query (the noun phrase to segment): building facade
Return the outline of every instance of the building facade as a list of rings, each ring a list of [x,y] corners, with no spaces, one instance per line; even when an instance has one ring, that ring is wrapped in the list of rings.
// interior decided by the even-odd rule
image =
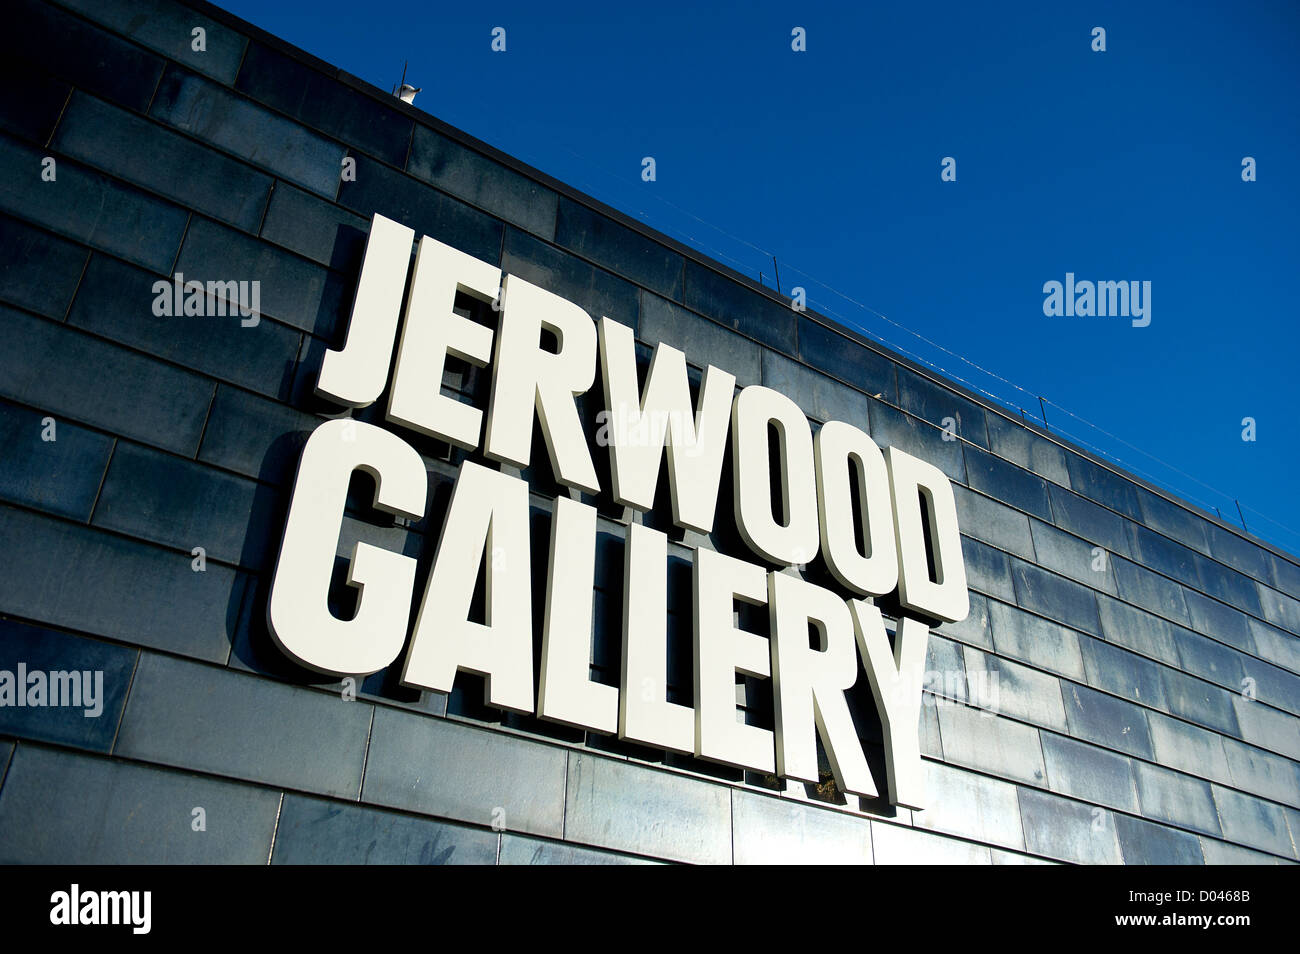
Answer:
[[[197,0],[16,0],[9,13],[0,102],[0,428],[0,540],[8,557],[0,585],[0,664],[14,692],[0,703],[0,861],[19,862],[420,863],[1292,863],[1300,859],[1300,562],[860,336],[789,301],[248,24]],[[953,484],[971,611],[930,632],[919,734],[928,801],[921,811],[843,792],[824,754],[816,783],[728,766],[485,705],[482,678],[462,673],[450,694],[403,686],[400,660],[359,680],[320,674],[294,664],[267,628],[267,604],[304,442],[326,418],[352,419],[396,433],[418,451],[429,475],[428,508],[418,520],[377,513],[354,483],[339,536],[331,609],[346,619],[358,601],[341,582],[358,541],[413,559],[418,595],[431,571],[457,473],[484,456],[386,422],[383,401],[346,411],[315,393],[325,353],[343,348],[366,243],[377,214],[634,330],[642,373],[660,342],[685,352],[694,395],[709,364],[790,397],[815,426],[841,420],[941,470]],[[698,548],[746,557],[732,515],[731,457],[727,457],[713,532],[680,531],[667,522],[667,699],[693,705],[692,568]],[[604,493],[582,496],[597,509],[591,681],[620,685],[628,515]],[[540,435],[529,463],[511,472],[529,482],[533,615],[539,644],[556,484]],[[884,792],[886,740],[864,677],[847,695],[868,764]],[[490,399],[490,368],[450,361],[442,391],[481,411]],[[736,684],[744,723],[773,729],[772,681],[749,675]],[[598,382],[578,403],[602,487],[609,485]],[[79,704],[54,705],[56,673],[81,674]],[[467,300],[461,313],[490,329],[498,319],[491,305]],[[763,612],[741,615],[741,627],[766,636]],[[814,559],[799,573],[822,582],[828,569]],[[184,289],[203,283],[192,313]]]

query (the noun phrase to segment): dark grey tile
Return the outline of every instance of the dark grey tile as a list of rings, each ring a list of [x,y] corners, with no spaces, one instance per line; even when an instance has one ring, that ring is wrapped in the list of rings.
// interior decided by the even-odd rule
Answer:
[[[267,488],[260,488],[252,481],[123,441],[115,450],[92,521],[94,525],[183,550],[202,546],[209,558],[259,570],[274,550],[282,501]]]
[[[1152,708],[1167,709],[1161,667],[1155,663],[1103,641],[1085,636],[1079,639],[1087,673],[1087,682],[1094,687]]]
[[[900,408],[941,429],[949,428],[959,439],[987,449],[988,443],[984,409],[975,403],[905,367],[899,366],[897,376]],[[947,423],[948,418],[955,422],[950,429]]]
[[[732,818],[730,788],[632,763],[576,752],[570,755],[564,827],[566,840],[682,862],[717,864],[732,862]]]
[[[1241,734],[1232,704],[1232,694],[1221,688],[1176,670],[1164,667],[1161,673],[1170,712],[1195,723],[1212,728],[1221,733],[1239,738]]]
[[[1207,520],[1205,524],[1209,545],[1209,555],[1220,562],[1230,566],[1256,579],[1267,580],[1275,558],[1268,551],[1244,538],[1238,533]]]
[[[1152,758],[1152,747],[1145,711],[1133,704],[1086,687],[1063,682],[1062,691],[1071,736],[1147,759]]]
[[[1097,601],[1102,627],[1101,632],[1107,641],[1125,647],[1143,655],[1179,667],[1180,661],[1172,626],[1167,621],[1122,601],[1100,596]]]
[[[897,824],[873,821],[871,825],[875,865],[950,865],[957,866],[990,865],[992,848]]]
[[[1038,520],[1030,520],[1034,553],[1040,566],[1068,577],[1089,587],[1112,595],[1117,591],[1113,574],[1111,554],[1087,541]]]
[[[162,70],[163,60],[54,6],[34,0],[9,0],[6,12],[10,22],[22,28],[0,31],[0,59],[35,60],[40,67],[83,89],[137,111],[145,109]]]
[[[293,479],[306,439],[322,419],[234,388],[219,385],[209,416],[198,459],[277,486],[285,486]]]
[[[58,320],[63,318],[79,282],[88,256],[86,249],[9,217],[0,215],[0,299]]]
[[[38,221],[50,229],[164,274],[169,271],[188,219],[187,211],[65,158],[57,157],[56,181],[41,181],[43,151],[0,135],[0,208],[32,221]]]
[[[338,193],[345,150],[344,146],[269,111],[215,83],[174,67],[168,67],[150,107],[151,116],[240,158],[263,170],[331,199]]]
[[[1155,712],[1147,712],[1147,719],[1156,760],[1160,765],[1226,784],[1232,782],[1224,747],[1225,740],[1219,734],[1181,720]]]
[[[971,488],[1001,501],[1044,520],[1052,520],[1046,480],[999,457],[967,444],[963,448],[967,476]]]
[[[1016,785],[932,761],[925,761],[927,808],[912,814],[915,827],[959,836],[983,843],[1023,850],[1025,846]]]
[[[1134,812],[1138,810],[1137,797],[1131,761],[1126,757],[1101,748],[1051,733],[1043,733],[1041,738],[1049,787],[1055,792],[1123,811]]]
[[[9,347],[0,350],[0,394],[41,409],[60,419],[64,417],[188,455],[195,453],[215,385],[196,375],[161,363],[64,326],[0,307]],[[93,377],[85,374],[87,367],[97,370]],[[111,389],[101,386],[111,381]]]
[[[0,82],[7,93],[0,101],[0,127],[21,138],[37,144],[44,144],[48,141],[70,92],[70,85],[51,76],[29,62],[3,57],[0,61]]]
[[[797,326],[800,357],[805,363],[877,398],[894,405],[898,404],[896,366],[893,361],[856,340],[806,315],[799,315]]]
[[[1178,646],[1181,668],[1187,672],[1234,691],[1240,691],[1245,673],[1244,665],[1245,659],[1239,652],[1183,627],[1174,627],[1174,633]]]
[[[296,330],[269,320],[259,320],[255,325],[245,326],[233,303],[220,302],[224,316],[216,313],[218,299],[205,298],[208,315],[156,315],[154,285],[160,280],[154,275],[98,253],[91,258],[67,322],[103,337],[226,381],[269,395],[288,399],[302,335]],[[174,313],[174,282],[168,281],[160,295],[166,296]]]
[[[1249,654],[1254,654],[1258,652],[1247,616],[1234,608],[1192,590],[1184,590],[1184,596],[1192,628],[1220,642],[1227,643]]]
[[[963,532],[992,545],[1005,552],[1020,556],[1032,561],[1035,557],[1034,544],[1030,529],[1029,518],[1024,514],[981,494],[958,485],[953,487],[959,525]]]
[[[495,864],[499,837],[496,832],[443,823],[411,815],[286,793],[276,831],[272,864],[331,864],[358,865],[383,864],[426,865]]]
[[[359,793],[372,705],[193,662],[147,653],[142,656],[131,689],[114,752],[132,758],[332,796],[355,799]]]
[[[502,835],[500,855],[498,861],[499,865],[629,865],[657,864],[657,862],[624,854],[587,848],[548,840],[506,833]]]
[[[1142,515],[1137,493],[1137,485],[1114,472],[1074,453],[1067,452],[1067,464],[1070,475],[1070,486],[1076,492],[1108,508],[1135,520],[1142,520]]]
[[[227,658],[243,592],[243,580],[230,568],[210,563],[202,573],[192,571],[190,554],[171,552],[92,529],[22,511],[0,508],[0,544],[5,552],[27,554],[0,577],[0,603],[9,614],[133,643],[224,663]]]
[[[945,441],[940,429],[880,401],[871,400],[869,413],[870,433],[880,447],[894,446],[937,467],[953,480],[959,482],[965,482],[965,471],[961,445],[957,439]]]
[[[1105,809],[1022,787],[1019,792],[1021,814],[1024,824],[1027,850],[1035,854],[1080,864],[1120,864],[1121,858],[1113,813]]]
[[[639,290],[629,282],[514,228],[507,228],[502,263],[502,272],[517,275],[525,280],[584,308],[594,321],[605,315],[635,330],[639,305]]]
[[[1146,568],[1177,580],[1190,587],[1200,587],[1200,581],[1196,563],[1202,557],[1194,551],[1136,523],[1128,523],[1130,537],[1132,558]]]
[[[1001,414],[985,411],[990,451],[1054,483],[1065,487],[1069,487],[1069,477],[1064,452],[1060,446],[1039,435],[1020,422],[1006,418]]]
[[[1267,616],[1267,610],[1262,600],[1264,594],[1254,580],[1226,566],[1198,555],[1196,559],[1200,580],[1200,589],[1223,602],[1257,616]],[[1300,628],[1300,616],[1295,620],[1296,626]]]
[[[1297,563],[1274,554],[1266,554],[1271,564],[1273,583],[1275,587],[1293,597],[1300,598],[1300,567]],[[1268,579],[1266,574],[1254,573],[1250,567],[1234,564],[1262,581]],[[1258,547],[1252,548],[1262,553]]]
[[[1165,865],[1200,865],[1205,863],[1198,838],[1191,834],[1123,815],[1116,815],[1115,819],[1121,850],[1125,864]]]
[[[19,745],[0,796],[0,862],[7,864],[265,864],[270,852],[280,795],[276,791],[184,773],[28,745]],[[195,831],[196,809],[202,809],[203,830]]]
[[[1282,863],[1275,856],[1259,852],[1216,839],[1207,838],[1202,836],[1200,839],[1206,865],[1276,865]]]
[[[338,202],[367,220],[376,212],[410,227],[420,235],[426,235],[494,265],[499,263],[504,225],[500,221],[477,209],[445,194],[417,179],[355,152],[351,155],[356,160],[356,178],[344,180],[340,187]]]
[[[362,801],[487,826],[497,824],[502,830],[563,837],[566,752],[560,748],[443,719],[378,707],[372,732]]]
[[[75,90],[55,133],[53,147],[94,167],[168,197],[189,208],[200,211],[246,231],[257,231],[269,194],[272,178],[141,117]]]
[[[349,309],[352,280],[267,243],[197,217],[190,225],[176,267],[190,281],[260,281],[260,312],[330,342],[338,329],[346,324],[345,312]]]
[[[1060,683],[1058,677],[966,646],[965,651],[965,666],[968,678],[985,679],[991,691],[991,707],[995,711],[1013,718],[1060,731],[1066,731],[1066,719],[1063,707]],[[972,690],[972,699],[978,700],[978,694]]]
[[[369,220],[285,183],[276,182],[260,234],[265,239],[346,275],[359,275],[370,224]]]
[[[1234,707],[1243,738],[1246,742],[1273,750],[1300,762],[1300,723],[1294,715],[1260,703],[1258,699],[1251,699],[1238,695],[1233,698]]]
[[[1012,606],[995,601],[988,601],[992,635],[992,647],[1001,655],[1019,659],[1038,667],[1078,681],[1084,680],[1084,664],[1080,649],[1081,637],[1074,631]]]
[[[1047,783],[1037,728],[994,715],[988,711],[960,705],[942,705],[938,711],[945,761],[1032,785],[1043,786]]]
[[[1252,681],[1252,685],[1261,701],[1294,714],[1300,714],[1300,676],[1287,670],[1274,666],[1262,661],[1248,660],[1244,664],[1247,675]]]
[[[81,521],[88,520],[112,449],[113,439],[67,422],[61,422],[38,411],[0,401],[0,445],[5,448],[5,466],[0,471],[0,498]]]
[[[1212,788],[1214,801],[1222,821],[1224,838],[1237,844],[1280,855],[1289,859],[1296,858],[1295,846],[1291,839],[1284,810],[1272,803],[1215,784]]]
[[[1175,582],[1136,564],[1117,557],[1113,562],[1119,596],[1130,603],[1148,608],[1167,619],[1186,625],[1190,622],[1183,594],[1183,587]]]
[[[765,386],[788,396],[812,419],[821,422],[836,420],[845,422],[866,431],[868,427],[868,398],[860,392],[771,350],[764,349],[762,353],[762,381]]]
[[[1100,632],[1096,594],[1091,590],[1063,577],[1053,574],[1020,560],[1011,559],[1011,572],[1015,587],[1016,600],[1020,606],[1062,623],[1074,629],[1093,634]]]
[[[688,307],[723,325],[790,356],[796,355],[796,312],[786,304],[775,301],[758,291],[743,285],[697,262],[687,260],[685,264],[683,303]]]
[[[1300,673],[1300,640],[1294,635],[1285,631],[1268,625],[1254,618],[1248,618],[1249,646],[1246,650],[1295,673]],[[1238,618],[1246,619],[1234,613]]]
[[[1002,551],[963,535],[961,539],[963,556],[968,586],[999,599],[1010,601],[1015,599],[1014,585],[1012,581],[1010,560]]]
[[[638,324],[638,334],[641,340],[651,345],[663,342],[683,351],[689,363],[701,369],[711,364],[733,374],[739,387],[760,383],[762,349],[753,341],[691,312],[683,307],[642,289],[640,293]]]
[[[1219,817],[1211,791],[1211,785],[1205,781],[1153,765],[1140,762],[1134,764],[1135,776],[1143,816],[1216,836],[1220,835]]]
[[[414,123],[412,119],[359,91],[352,89],[308,65],[253,41],[246,54],[235,85],[238,90],[304,124],[398,167],[404,166]]]
[[[1262,612],[1254,615],[1262,615],[1268,622],[1291,631],[1294,634],[1300,634],[1300,601],[1262,584],[1257,584],[1259,600],[1262,605]],[[1242,606],[1247,609],[1252,609],[1247,601],[1232,601],[1233,605]]]
[[[1065,530],[1104,547],[1112,553],[1127,556],[1131,555],[1126,519],[1060,486],[1049,484],[1048,488],[1055,524]]]
[[[963,643],[990,650],[994,649],[994,640],[990,626],[990,608],[1002,605],[990,600],[982,594],[974,591],[969,591],[970,611],[965,619],[957,623],[942,623],[932,631],[949,636]]]
[[[869,819],[791,799],[732,789],[734,864],[872,864],[871,828]]]
[[[1223,742],[1233,786],[1261,797],[1295,807],[1300,806],[1300,765],[1290,759],[1279,756],[1229,738],[1224,738]]]
[[[228,84],[233,83],[247,41],[245,37],[191,8],[166,0],[55,0],[60,4],[140,44]],[[194,49],[196,27],[204,30],[202,49]]]
[[[41,673],[36,682],[41,691],[40,706],[16,705],[16,698],[0,708],[0,733],[24,739],[32,739],[105,752],[110,748],[139,651],[5,619],[0,620],[0,668],[14,680],[13,689],[26,701],[37,701],[30,694],[32,674]],[[19,679],[19,665],[23,666],[27,677]]]
[[[1138,487],[1138,494],[1143,523],[1148,527],[1202,553],[1210,553],[1207,529],[1208,521],[1193,512],[1146,489]]]

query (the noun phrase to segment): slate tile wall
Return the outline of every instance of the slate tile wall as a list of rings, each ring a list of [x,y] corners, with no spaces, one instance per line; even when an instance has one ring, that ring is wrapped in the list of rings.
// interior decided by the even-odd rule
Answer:
[[[0,581],[0,667],[103,671],[103,712],[0,707],[0,861],[90,862],[739,863],[1295,863],[1300,853],[1300,563],[818,315],[796,312],[753,283],[200,0],[15,0],[0,51],[0,326],[0,547],[12,556]],[[302,441],[331,409],[310,396],[323,350],[340,345],[371,214],[379,211],[636,329],[644,363],[660,340],[685,350],[694,378],[707,363],[790,394],[816,424],[840,418],[937,465],[954,480],[971,589],[971,617],[933,635],[921,733],[932,807],[916,812],[846,798],[827,786],[784,784],[486,708],[478,681],[465,677],[449,697],[400,688],[395,665],[354,685],[301,671],[273,647],[264,622],[266,592]],[[363,538],[417,558],[423,585],[462,452],[405,432],[430,469],[430,513],[414,524],[380,523],[354,487],[337,553]],[[261,281],[261,320],[154,316],[153,285],[178,271],[193,279]],[[618,510],[602,503],[593,679],[616,680],[623,543]],[[671,693],[688,704],[690,548],[737,545],[724,526],[709,537],[675,534],[670,573]],[[540,618],[552,485],[543,452],[533,464],[534,612]],[[770,687],[751,679],[739,690],[745,719],[771,727]],[[482,406],[487,376],[451,366],[443,382],[460,399]],[[870,700],[853,695],[869,760],[879,769],[883,751]],[[356,417],[381,423],[386,395]],[[55,159],[55,181],[41,179],[44,158]]]

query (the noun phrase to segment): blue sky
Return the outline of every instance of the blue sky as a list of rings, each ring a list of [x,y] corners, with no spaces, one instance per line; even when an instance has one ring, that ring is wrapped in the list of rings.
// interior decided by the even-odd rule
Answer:
[[[1300,506],[1294,496],[1297,450],[1295,281],[1300,275],[1300,111],[1300,4],[1239,2],[925,4],[689,3],[577,4],[220,0],[231,12],[387,90],[398,81],[405,60],[422,109],[753,277],[777,256],[783,288],[801,284],[815,308],[1036,416],[1043,395],[1050,425],[1235,523],[1237,498],[1252,532],[1300,553]],[[1076,279],[1151,281],[1151,324],[1139,329],[1123,318],[1045,317],[1043,284]],[[940,181],[941,159],[956,158],[956,182]],[[807,51],[791,51],[791,29],[806,29]],[[506,52],[491,51],[491,30],[506,28]],[[640,179],[644,156],[657,160],[656,182]],[[1241,181],[1245,156],[1257,160],[1257,182]],[[1106,52],[1092,51],[1092,29],[1106,29]],[[1256,441],[1241,439],[1246,416],[1256,420]]]

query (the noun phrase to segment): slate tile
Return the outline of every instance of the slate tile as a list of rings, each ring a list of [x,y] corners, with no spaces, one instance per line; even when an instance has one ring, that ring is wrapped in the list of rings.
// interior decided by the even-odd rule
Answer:
[[[280,794],[271,790],[191,774],[23,744],[16,753],[0,796],[0,862],[7,864],[265,864],[271,848]],[[206,830],[197,832],[192,829],[194,808],[203,808]]]
[[[211,409],[198,459],[245,475],[279,487],[287,487],[292,481],[306,441],[321,419],[235,388],[219,386]]]
[[[989,600],[989,614],[992,632],[992,647],[1001,655],[1016,658],[1035,666],[1078,681],[1084,680],[1084,661],[1080,649],[1081,637],[1074,631],[1009,605]]]
[[[92,529],[22,511],[0,508],[0,540],[5,552],[23,552],[28,555],[0,578],[0,603],[9,614],[145,646],[223,663],[227,658],[243,592],[243,581],[232,569],[211,563],[202,574],[192,571],[190,555],[171,552]]]
[[[495,832],[444,823],[394,812],[288,793],[282,806],[271,860],[273,864],[327,864],[363,865],[379,864],[458,865],[462,864],[495,865],[499,838]]]
[[[1262,584],[1257,584],[1260,602],[1263,611],[1254,615],[1262,615],[1269,623],[1289,630],[1294,634],[1300,634],[1300,601]],[[1232,604],[1249,609],[1248,600]]]
[[[1225,737],[1223,743],[1229,766],[1233,786],[1272,801],[1280,802],[1295,807],[1300,807],[1300,765],[1293,761]]]
[[[1113,562],[1119,596],[1130,603],[1148,608],[1167,619],[1186,625],[1190,622],[1183,594],[1183,588],[1177,583],[1127,560],[1116,558]]]
[[[490,827],[495,822],[506,830],[562,837],[564,833],[565,766],[568,756],[563,749],[488,730],[380,706],[376,710],[361,801]]]
[[[146,652],[137,667],[114,752],[127,757],[353,800],[359,794],[372,706],[223,669]]]
[[[1146,759],[1152,758],[1152,747],[1145,710],[1128,702],[1086,687],[1063,683],[1062,692],[1070,733],[1074,737]]]
[[[53,147],[98,169],[158,193],[183,205],[250,232],[258,229],[271,185],[272,178],[141,117],[75,90],[55,133]]]
[[[0,668],[15,681],[11,689],[29,701],[32,674],[42,673],[43,705],[18,707],[14,698],[0,708],[0,733],[23,739],[31,739],[104,752],[110,749],[139,651],[3,618],[0,622]],[[25,666],[26,679],[18,680],[19,665]]]
[[[1173,627],[1183,670],[1236,692],[1240,691],[1245,674],[1243,655],[1235,650],[1182,627]]]
[[[1125,650],[1102,641],[1085,636],[1080,641],[1089,685],[1151,708],[1167,709],[1164,686],[1159,665]]]
[[[1219,814],[1216,809],[1210,783],[1157,766],[1137,761],[1134,765],[1136,783],[1143,816],[1215,836],[1220,836]]]
[[[1066,721],[1059,680],[1054,676],[966,646],[965,651],[965,667],[968,675],[984,671],[993,695],[992,708],[999,713],[1044,727],[1066,731]]]
[[[1173,628],[1167,621],[1122,601],[1099,595],[1097,602],[1102,626],[1101,631],[1107,641],[1125,647],[1143,655],[1166,663],[1172,666],[1179,666],[1180,662]]]
[[[1114,814],[1107,810],[1022,787],[1019,791],[1021,814],[1024,824],[1027,849],[1033,853],[1079,864],[1120,864],[1121,860]]]
[[[1252,623],[1245,614],[1234,608],[1192,590],[1184,590],[1184,596],[1192,628],[1222,643],[1227,643],[1248,654],[1257,654],[1258,650],[1252,632]]]
[[[796,355],[796,313],[786,305],[714,271],[706,266],[688,259],[685,263],[683,305],[727,327],[790,356]]]
[[[187,455],[195,452],[215,386],[197,375],[164,364],[61,325],[1,307],[0,312],[10,347],[0,350],[0,393],[11,399],[41,408],[60,421],[65,417]],[[84,373],[87,367],[97,369],[93,379]],[[111,389],[101,386],[104,381],[112,382]]]
[[[922,766],[926,772],[927,808],[913,814],[915,827],[964,837],[981,843],[1023,850],[1025,846],[1016,788],[1013,784],[954,768],[937,762],[925,761]]]
[[[404,166],[414,122],[411,118],[367,95],[338,82],[334,75],[327,75],[306,64],[256,42],[251,41],[235,84],[238,90],[310,127],[358,148],[392,166]]]
[[[43,226],[161,273],[169,272],[189,215],[185,210],[85,167],[70,159],[57,157],[56,180],[48,183],[40,180],[44,152],[0,134],[0,208]]]
[[[990,650],[994,649],[994,641],[990,628],[990,609],[1001,605],[972,590],[969,594],[970,602],[970,611],[965,619],[956,623],[944,623],[934,628],[933,632],[947,635],[963,643]]]
[[[1267,616],[1267,610],[1263,601],[1266,588],[1240,573],[1214,561],[1198,556],[1196,560],[1201,583],[1200,590],[1229,605],[1257,616]],[[1295,624],[1300,627],[1300,620]]]
[[[964,564],[969,588],[982,591],[998,599],[1015,600],[1010,560],[1002,551],[963,535],[961,539]]]
[[[733,788],[732,795],[734,864],[795,864],[864,865],[872,863],[871,825],[867,818],[803,803],[797,800],[753,793]]]
[[[1051,521],[1051,512],[1046,481],[1032,473],[969,444],[963,444],[967,475],[971,488],[1044,520]]]
[[[762,349],[751,340],[697,315],[674,303],[643,289],[640,293],[638,324],[638,338],[651,345],[664,342],[684,352],[687,362],[701,368],[713,365],[732,374],[739,388],[760,383]]]
[[[1271,568],[1276,559],[1268,551],[1244,538],[1236,532],[1207,520],[1205,526],[1209,547],[1208,554],[1216,560],[1258,580],[1268,580]]]
[[[11,23],[21,24],[21,28],[0,32],[0,60],[35,60],[41,68],[70,82],[76,87],[137,111],[144,111],[164,65],[161,59],[52,5],[34,0],[11,0],[6,11]]]
[[[1059,530],[1038,520],[1031,519],[1030,524],[1033,541],[1033,551],[1040,566],[1068,577],[1089,587],[1114,595],[1116,587],[1109,553],[1085,540]]]
[[[118,446],[106,475],[92,524],[183,550],[204,547],[208,558],[260,570],[273,554],[282,521],[282,500],[267,489],[260,489],[254,482],[123,441]]]
[[[1127,526],[1128,522],[1122,517],[1065,488],[1049,484],[1048,488],[1055,524],[1059,527],[1105,548],[1112,553],[1127,557],[1131,555]]]
[[[1147,712],[1147,718],[1156,760],[1160,765],[1227,784],[1231,782],[1224,745],[1226,741],[1217,733],[1156,712]]]
[[[88,521],[112,449],[113,439],[70,423],[55,420],[39,411],[0,401],[0,445],[5,448],[5,465],[0,471],[0,498],[80,521]],[[53,420],[53,432],[49,432],[45,422]],[[44,440],[45,433],[52,433],[54,440]]]
[[[898,405],[897,366],[892,360],[854,339],[802,313],[797,322],[799,353],[804,363],[890,404]]]
[[[175,268],[189,281],[258,281],[260,289],[260,312],[330,342],[346,325],[355,277],[345,277],[264,242],[201,218],[195,218],[188,231]]]
[[[44,144],[48,142],[71,90],[70,85],[53,77],[26,61],[4,57],[0,61],[0,81],[7,94],[0,102],[0,127],[21,138],[36,144]]]
[[[1079,584],[1019,560],[1012,559],[1011,570],[1018,604],[1024,608],[1048,617],[1074,629],[1093,634],[1100,632],[1096,594]]]
[[[880,447],[894,446],[939,468],[951,479],[960,483],[965,481],[965,470],[960,441],[944,441],[941,430],[880,401],[871,400],[869,406],[870,434]]]
[[[1025,515],[990,498],[959,485],[953,487],[959,525],[963,532],[992,545],[1005,552],[1033,560],[1035,555],[1029,520]]]
[[[359,276],[370,225],[369,220],[285,183],[276,182],[261,230],[261,237],[280,246],[344,274]]]
[[[0,299],[57,320],[62,320],[77,288],[88,256],[87,249],[0,214]]]
[[[1300,761],[1300,721],[1295,716],[1243,696],[1233,696],[1233,705],[1244,741],[1270,749]]]
[[[1070,486],[1077,493],[1134,520],[1142,520],[1142,514],[1137,492],[1139,488],[1132,481],[1075,453],[1067,452],[1067,465],[1070,476]]]
[[[993,453],[1063,487],[1069,487],[1069,478],[1064,452],[1060,446],[1036,433],[1020,422],[1006,418],[1000,414],[986,411],[985,417],[990,449]]]
[[[1240,737],[1240,732],[1232,705],[1232,694],[1221,688],[1181,672],[1165,667],[1161,673],[1165,688],[1165,694],[1171,713],[1201,725],[1214,729],[1222,734]]]
[[[1281,863],[1275,856],[1255,851],[1216,839],[1201,837],[1201,845],[1207,865],[1275,865]]]
[[[629,282],[516,229],[507,228],[502,263],[503,273],[517,275],[527,281],[580,306],[597,322],[604,315],[636,330],[640,295],[638,289]]]
[[[346,148],[341,144],[261,107],[221,86],[183,70],[169,66],[162,79],[149,111],[151,116],[240,158],[263,170],[331,199],[338,193]]]
[[[1128,523],[1133,559],[1146,568],[1172,578],[1190,587],[1197,588],[1201,585],[1196,563],[1202,559],[1196,552],[1136,523]]]
[[[868,429],[868,398],[860,392],[771,350],[764,349],[762,353],[762,379],[765,386],[788,396],[812,419],[821,422],[836,420],[846,422],[864,431]]]
[[[1008,779],[1040,786],[1047,785],[1039,740],[1039,731],[1035,728],[967,706],[946,705],[940,707],[938,712],[945,759],[948,763],[961,765]]]
[[[1270,559],[1274,587],[1296,598],[1300,598],[1300,566],[1292,560],[1283,558],[1275,554],[1264,554]],[[1237,565],[1237,568],[1260,580],[1266,580],[1268,575],[1254,572],[1252,568],[1255,562],[1251,560],[1251,566],[1245,566]],[[1263,553],[1261,549],[1253,546],[1253,550]]]
[[[876,865],[983,865],[992,863],[989,847],[897,825],[872,821],[872,832]]]
[[[501,847],[498,865],[635,865],[658,864],[659,862],[619,853],[586,848],[543,839],[505,833],[501,838]]]
[[[1208,521],[1197,514],[1144,488],[1138,488],[1138,496],[1143,523],[1148,527],[1204,554],[1210,553],[1209,539],[1207,531]]]
[[[1205,863],[1199,839],[1191,834],[1123,815],[1116,815],[1115,819],[1122,855],[1126,864],[1164,865],[1200,865]]]
[[[1213,788],[1213,796],[1223,827],[1223,837],[1230,842],[1293,859],[1296,857],[1294,845],[1289,834],[1286,817],[1282,808],[1276,805],[1216,784]]]
[[[1049,788],[1054,792],[1122,811],[1137,812],[1138,806],[1131,759],[1101,748],[1051,733],[1043,733],[1041,737]]]
[[[338,202],[368,221],[376,212],[410,227],[420,236],[425,234],[495,266],[500,260],[504,225],[500,221],[469,205],[442,193],[427,184],[355,152],[351,153],[356,162],[356,179],[341,182]]]
[[[246,37],[191,8],[166,0],[56,0],[62,5],[137,43],[229,85],[234,81],[247,41]],[[197,27],[203,30],[201,50],[194,49],[196,37],[193,32]]]
[[[898,366],[897,377],[900,407],[936,427],[943,429],[949,427],[947,420],[951,418],[954,424],[950,431],[960,439],[987,449],[988,443],[984,408],[906,367]]]
[[[575,752],[570,757],[564,825],[566,840],[677,861],[712,864],[732,862],[732,823],[731,792],[728,787],[611,759]]]
[[[205,297],[207,315],[155,315],[155,302],[159,294],[169,297],[174,312],[175,283],[167,280],[161,293],[154,292],[157,276],[97,253],[91,258],[67,323],[199,372],[272,396],[289,397],[302,335],[298,331],[267,319],[248,326],[233,302]]]
[[[1242,648],[1293,672],[1300,673],[1300,639],[1292,634],[1268,625],[1254,618],[1248,618],[1249,647]],[[1248,619],[1240,614],[1232,613],[1235,618],[1244,621]]]

